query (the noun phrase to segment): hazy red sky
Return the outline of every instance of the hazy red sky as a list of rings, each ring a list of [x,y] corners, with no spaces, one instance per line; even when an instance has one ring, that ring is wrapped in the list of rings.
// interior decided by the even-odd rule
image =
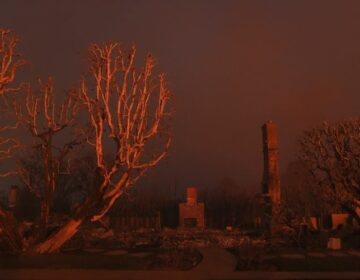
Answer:
[[[176,96],[176,116],[174,126],[175,141],[171,155],[157,170],[163,184],[170,184],[176,180],[179,186],[195,185],[208,186],[216,184],[224,177],[231,177],[244,186],[261,188],[262,162],[261,125],[270,118],[279,124],[280,155],[282,172],[294,156],[296,139],[302,130],[320,121],[360,115],[360,1],[194,1],[164,1],[48,0],[2,0],[0,6],[0,26],[14,28],[21,38],[22,48],[33,65],[32,70],[42,76],[53,75],[60,92],[78,80],[83,67],[85,50],[91,41],[119,40],[127,46],[135,43],[142,52],[151,51],[158,59],[160,68],[166,72],[173,92]],[[157,177],[152,175],[152,183],[157,182]]]

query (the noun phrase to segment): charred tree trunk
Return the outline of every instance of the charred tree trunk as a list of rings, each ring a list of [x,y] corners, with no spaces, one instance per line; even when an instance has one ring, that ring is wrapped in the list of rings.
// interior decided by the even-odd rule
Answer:
[[[34,252],[42,254],[47,253],[51,253],[58,252],[65,242],[71,239],[78,231],[80,226],[83,221],[82,219],[71,219],[56,233],[43,242],[39,244],[34,248]]]
[[[57,232],[46,239],[46,240],[35,246],[36,247],[32,250],[36,253],[42,254],[47,253],[54,253],[59,251],[61,247],[75,235],[79,230],[82,223],[86,221],[90,221],[93,216],[103,207],[102,200],[103,193],[99,193],[98,190],[94,190],[93,194],[88,198],[80,208],[69,221],[60,228]]]
[[[41,145],[44,167],[44,175],[45,189],[44,196],[41,203],[41,231],[45,232],[48,224],[50,214],[50,210],[52,206],[53,202],[53,195],[55,188],[55,177],[59,174],[56,174],[54,163],[53,156],[53,151],[52,151],[54,131],[49,129],[48,133],[41,137],[42,141],[42,145]]]
[[[4,244],[6,248],[5,249],[14,254],[18,254],[22,252],[22,239],[18,230],[18,223],[13,214],[8,212],[1,209],[0,210],[0,241]]]
[[[42,239],[46,238],[47,226],[49,221],[50,209],[49,205],[44,199],[42,202],[41,200],[40,212],[40,216],[39,227],[37,233],[37,239],[39,240],[44,240]]]

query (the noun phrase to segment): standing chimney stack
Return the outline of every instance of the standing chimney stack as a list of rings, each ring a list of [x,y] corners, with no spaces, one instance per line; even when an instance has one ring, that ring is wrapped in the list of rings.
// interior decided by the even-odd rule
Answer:
[[[277,133],[277,126],[273,121],[268,121],[262,126],[263,144],[264,168],[262,186],[262,191],[264,199],[264,223],[265,229],[270,237],[274,235],[278,230],[278,217],[280,208],[281,198],[280,176],[279,167],[278,142]]]
[[[194,187],[191,187],[187,188],[187,204],[192,206],[196,205],[197,201],[197,189]]]
[[[200,202],[201,203],[197,202],[197,189],[194,187],[189,187],[186,191],[186,203],[179,203],[179,226],[183,228],[183,227],[190,228],[196,228],[203,229],[205,226],[204,207],[204,203]]]

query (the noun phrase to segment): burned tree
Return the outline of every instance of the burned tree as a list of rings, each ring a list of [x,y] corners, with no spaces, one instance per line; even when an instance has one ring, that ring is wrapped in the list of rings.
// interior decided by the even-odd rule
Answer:
[[[154,166],[166,155],[171,139],[166,130],[166,120],[169,115],[167,111],[167,104],[170,97],[166,84],[164,75],[160,74],[157,78],[151,77],[154,66],[154,60],[151,54],[147,56],[143,69],[137,73],[134,63],[136,49],[133,47],[128,54],[124,53],[118,43],[109,43],[102,45],[93,45],[89,50],[90,64],[90,72],[92,76],[92,81],[82,81],[81,96],[89,115],[91,124],[94,130],[94,142],[89,142],[94,148],[97,159],[97,167],[103,179],[98,191],[102,196],[102,204],[98,212],[91,220],[98,220],[106,213],[120,195],[124,192],[126,188],[135,183],[147,169]],[[106,143],[105,137],[115,143],[114,156],[111,163],[105,162],[104,155]],[[146,149],[154,143],[150,143],[158,136],[158,140],[156,144],[163,143],[158,152],[152,155]],[[96,89],[92,92],[90,87],[93,81]]]
[[[330,123],[331,122],[324,122],[312,129],[305,131],[299,142],[300,147],[299,152],[300,159],[304,162],[313,179],[316,183],[316,187],[320,189],[321,197],[317,198],[325,201],[329,208],[345,211],[360,224],[360,216],[357,210],[360,205],[360,140],[360,119],[350,119],[342,121]]]
[[[0,28],[0,90],[0,96],[3,96],[5,94],[17,93],[21,86],[15,83],[15,79],[18,69],[24,66],[25,62],[22,58],[17,49],[18,45],[18,39],[14,31],[7,29]]]
[[[58,146],[55,145],[56,137],[66,129],[73,125],[78,109],[78,101],[73,94],[69,93],[60,105],[56,104],[53,83],[50,77],[46,83],[39,82],[39,93],[36,95],[29,85],[26,90],[26,96],[23,113],[19,115],[20,121],[25,124],[33,138],[32,144],[26,148],[33,150],[39,160],[39,170],[33,171],[34,166],[23,164],[19,167],[19,174],[28,190],[39,199],[41,208],[40,215],[40,236],[44,235],[48,223],[56,189],[56,180],[61,173],[68,172],[69,168],[67,158],[66,158],[73,148],[75,146],[82,143],[82,139],[70,136],[70,140]]]
[[[15,79],[17,71],[25,64],[17,49],[18,45],[18,40],[15,33],[8,29],[4,29],[0,28],[0,112],[1,116],[0,127],[0,162],[3,167],[3,161],[12,157],[17,149],[20,147],[20,142],[15,136],[11,135],[11,131],[16,130],[19,124],[12,113],[12,97],[19,92],[21,85],[17,83]],[[21,248],[20,244],[21,238],[17,230],[17,226],[16,221],[11,212],[7,211],[4,209],[0,208],[0,243],[4,244],[10,250],[14,252],[20,252]],[[0,170],[0,177],[5,177],[17,174],[16,170]]]
[[[26,125],[32,136],[32,141],[23,146],[38,159],[36,167],[26,164],[20,164],[19,170],[12,170],[1,175],[6,176],[19,174],[29,192],[39,199],[41,207],[39,221],[35,221],[37,225],[31,242],[25,241],[21,235],[20,225],[9,211],[0,208],[0,238],[13,253],[27,252],[48,253],[55,252],[78,231],[80,225],[85,221],[97,221],[107,213],[117,199],[150,168],[158,164],[160,160],[166,156],[171,140],[167,125],[169,117],[168,105],[170,96],[163,73],[156,76],[153,73],[155,63],[153,57],[148,54],[143,68],[137,70],[135,66],[135,47],[128,52],[124,52],[118,43],[94,44],[89,49],[90,72],[82,81],[79,88],[68,94],[61,104],[55,97],[52,78],[45,83],[40,82],[37,95],[30,85],[14,86],[16,70],[25,63],[16,52],[17,39],[12,31],[0,29],[1,36],[0,47],[0,90],[3,112],[12,112],[11,124],[2,120],[0,132],[5,134],[0,139],[0,160],[11,157],[15,149],[20,147],[20,142],[8,132],[13,129],[17,130],[20,125]],[[47,230],[49,219],[55,214],[52,212],[58,177],[65,171],[70,173],[74,170],[67,160],[74,145],[87,143],[96,160],[92,186],[85,201],[74,210],[68,220],[49,236]],[[75,135],[64,131],[74,124],[80,106],[87,116],[90,129],[78,126],[80,134]],[[4,98],[8,95],[12,96],[20,89],[26,93],[19,100]],[[61,145],[55,139],[61,132],[63,136]],[[70,140],[64,141],[64,135]]]
[[[147,55],[144,66],[139,72],[135,66],[135,46],[128,52],[124,52],[118,43],[106,43],[102,45],[94,44],[89,48],[89,60],[90,64],[88,77],[82,80],[79,94],[88,114],[93,134],[87,137],[87,142],[92,148],[96,156],[96,172],[100,178],[99,183],[94,189],[92,193],[73,216],[59,231],[36,247],[35,251],[39,253],[56,251],[78,231],[80,225],[86,220],[97,221],[107,213],[117,199],[131,186],[150,168],[156,165],[166,156],[171,140],[166,124],[169,117],[168,106],[170,95],[163,73],[154,78],[153,73],[155,62],[151,55]],[[113,155],[111,160],[104,159],[105,152]]]
[[[0,28],[0,111],[1,115],[0,130],[0,160],[4,160],[11,157],[16,149],[19,148],[20,144],[19,140],[9,135],[10,131],[17,129],[19,124],[13,114],[12,97],[21,89],[21,84],[17,83],[15,79],[17,71],[25,64],[25,62],[17,51],[18,43],[18,39],[16,35],[12,30]],[[16,171],[12,170],[1,170],[0,177],[4,177],[16,174]]]

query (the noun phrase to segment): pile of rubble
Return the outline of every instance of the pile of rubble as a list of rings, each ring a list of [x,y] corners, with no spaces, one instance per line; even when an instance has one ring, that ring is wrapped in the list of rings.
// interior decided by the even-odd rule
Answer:
[[[180,229],[174,230],[168,229],[164,229],[161,234],[161,244],[163,248],[181,248],[192,247],[199,248],[213,246],[218,246],[224,248],[234,248],[242,246],[244,244],[254,244],[258,245],[265,244],[265,241],[262,239],[254,239],[244,235],[241,231],[237,230],[228,231],[216,230],[212,230]]]
[[[203,230],[197,229],[173,229],[165,228],[161,231],[156,230],[151,228],[141,229],[130,231],[121,231],[115,232],[111,229],[107,229],[103,227],[93,227],[82,234],[83,240],[82,245],[87,248],[92,247],[103,247],[115,249],[124,249],[134,251],[140,251],[144,249],[154,248],[173,249],[201,248],[215,246],[225,248],[238,248],[244,245],[254,245],[263,246],[266,242],[262,239],[250,238],[241,231],[236,229],[226,230],[221,230],[207,229]]]
[[[116,241],[124,247],[127,248],[135,248],[142,249],[140,248],[160,247],[160,242],[161,244],[159,232],[154,229],[150,228],[151,229],[139,229],[139,230],[119,232],[116,236]]]

